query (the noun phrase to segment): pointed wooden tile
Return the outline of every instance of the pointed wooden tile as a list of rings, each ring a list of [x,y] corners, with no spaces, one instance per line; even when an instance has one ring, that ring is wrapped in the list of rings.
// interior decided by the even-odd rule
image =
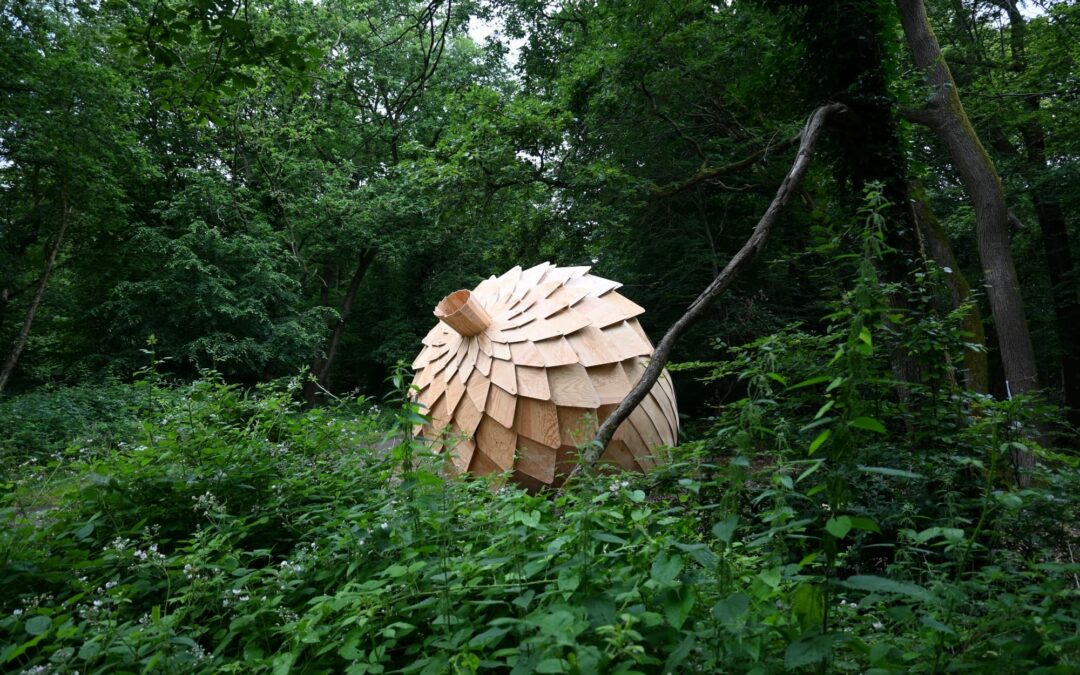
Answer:
[[[488,398],[484,410],[485,414],[490,416],[506,428],[513,428],[515,414],[515,410],[518,399],[499,386],[491,386],[489,389]]]
[[[589,441],[594,437],[598,427],[596,419],[595,410],[587,408],[559,407],[557,411],[560,430],[560,438],[563,445],[576,446],[581,445]]]
[[[479,351],[477,358],[476,367],[486,378],[490,376],[491,365],[492,359],[489,355]]]
[[[667,416],[660,406],[651,392],[649,392],[639,405],[645,412],[657,433],[661,441],[665,445],[671,445],[675,442],[676,434],[669,422]],[[658,389],[654,385],[654,390]]]
[[[546,366],[551,367],[575,364],[579,362],[577,354],[570,346],[564,337],[559,336],[555,338],[534,343]]]
[[[632,327],[630,323],[637,324],[636,320],[631,322],[619,322],[603,328],[603,332],[607,338],[609,344],[618,348],[620,352],[617,358],[623,360],[636,356],[651,355],[653,351],[652,344],[646,339],[642,339],[641,334]]]
[[[455,413],[455,420],[464,435],[471,436],[475,433],[477,427],[482,417],[483,413],[473,402],[469,396],[463,396]]]
[[[485,415],[480,423],[475,436],[478,452],[482,452],[486,455],[502,470],[509,470],[513,467],[517,436],[513,431],[502,426],[492,418]]]
[[[584,287],[589,289],[592,296],[600,296],[610,291],[621,287],[623,285],[614,281],[593,276],[580,277],[574,278],[567,281],[566,286],[571,287]]]
[[[523,271],[521,277],[511,298],[512,303],[517,302],[524,298],[528,291],[535,287],[552,263],[545,262]]]
[[[436,433],[441,433],[444,428],[450,423],[450,418],[445,396],[441,396],[431,405],[430,416],[432,422],[431,426],[433,427]]]
[[[513,362],[495,359],[492,363],[492,367],[491,378],[492,382],[505,390],[511,394],[517,394],[517,386],[515,368]]]
[[[589,408],[596,408],[600,403],[598,394],[592,385],[586,370],[581,365],[570,365],[547,369],[552,400],[559,406],[565,406]]]
[[[557,454],[556,448],[550,448],[519,435],[518,443],[521,450],[518,460],[515,465],[515,469],[546,484],[552,483],[554,479]]]
[[[514,426],[519,434],[551,448],[557,448],[561,443],[559,415],[556,406],[552,403],[535,399],[522,398],[517,400],[517,405]]]
[[[528,366],[543,367],[547,364],[534,343],[530,342],[517,342],[510,344],[512,361],[517,365],[522,366]]]
[[[507,361],[511,359],[511,354],[509,346],[506,344],[492,342],[492,350],[491,354],[492,358]]]
[[[566,336],[567,341],[577,354],[581,365],[588,367],[615,362],[619,360],[617,352],[609,348],[606,336],[598,329],[592,326],[587,326]]]
[[[641,467],[634,456],[628,449],[623,441],[616,440],[612,440],[599,459],[600,462],[609,462],[624,470],[636,472],[641,471]]]
[[[459,473],[467,470],[471,461],[476,447],[474,441],[466,439],[462,441],[450,450],[450,458],[453,466]]]
[[[446,392],[446,402],[448,414],[453,416],[457,407],[465,392],[466,386],[459,378],[453,377],[448,385]]]
[[[469,472],[477,476],[482,476],[494,473],[499,473],[505,470],[501,467],[478,446],[473,453],[469,467]]]
[[[466,388],[467,395],[470,399],[476,408],[482,411],[485,409],[490,385],[490,380],[477,370],[471,376]]]
[[[620,403],[630,391],[631,384],[622,367],[619,363],[611,363],[588,368],[588,373],[602,405]]]
[[[519,396],[545,400],[550,400],[551,396],[547,374],[544,368],[538,368],[527,366],[516,366],[516,372]]]

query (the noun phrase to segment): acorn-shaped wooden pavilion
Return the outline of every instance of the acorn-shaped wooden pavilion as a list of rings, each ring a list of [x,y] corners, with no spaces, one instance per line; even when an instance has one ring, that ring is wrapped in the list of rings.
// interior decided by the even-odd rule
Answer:
[[[526,270],[517,266],[500,277],[491,277],[472,290],[459,290],[443,299],[434,310],[439,322],[423,340],[424,347],[414,362],[416,395],[432,422],[415,429],[415,433],[433,440],[436,452],[449,451],[454,468],[479,475],[512,470],[514,482],[531,489],[560,484],[572,467],[580,444],[591,439],[602,422],[637,382],[654,347],[635,318],[645,310],[615,291],[622,284],[588,274],[590,267],[560,267],[546,262]],[[600,459],[629,470],[647,472],[663,460],[654,449],[677,443],[678,419],[674,389],[666,370],[643,401],[617,431]]]

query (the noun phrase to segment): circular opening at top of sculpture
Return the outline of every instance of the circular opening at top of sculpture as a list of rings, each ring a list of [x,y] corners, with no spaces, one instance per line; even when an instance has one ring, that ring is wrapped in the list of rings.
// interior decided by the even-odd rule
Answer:
[[[462,336],[468,337],[480,334],[490,325],[491,319],[479,301],[473,296],[472,292],[466,289],[462,289],[454,292],[442,299],[436,307],[434,311],[435,316],[448,325]]]

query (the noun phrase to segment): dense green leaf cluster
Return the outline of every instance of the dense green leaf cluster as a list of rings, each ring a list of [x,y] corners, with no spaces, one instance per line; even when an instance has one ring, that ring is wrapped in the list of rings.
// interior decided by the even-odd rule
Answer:
[[[845,459],[834,439],[808,453],[802,442],[828,414],[801,413],[826,382],[782,382],[799,374],[791,335],[748,348],[745,375],[763,386],[706,439],[689,445],[666,470],[647,479],[616,473],[587,474],[561,495],[533,495],[509,486],[440,477],[443,459],[412,443],[378,443],[414,423],[413,404],[389,401],[384,411],[364,398],[305,412],[296,405],[297,380],[245,392],[210,373],[189,385],[165,386],[150,371],[130,397],[127,412],[142,419],[142,431],[125,430],[108,441],[80,436],[70,448],[23,461],[2,504],[5,527],[0,532],[0,658],[6,669],[61,672],[520,672],[782,672],[823,665],[838,671],[929,672],[944,666],[1063,673],[1076,669],[1080,655],[1074,564],[1027,557],[1024,544],[1046,548],[1044,528],[1078,509],[1076,467],[1048,472],[1045,489],[1010,490],[993,475],[1011,441],[1010,411],[987,409],[979,426],[937,436],[951,448],[929,459],[893,454],[887,467],[851,463],[904,451],[905,440],[880,431],[901,419],[876,409],[848,421],[855,457]]]

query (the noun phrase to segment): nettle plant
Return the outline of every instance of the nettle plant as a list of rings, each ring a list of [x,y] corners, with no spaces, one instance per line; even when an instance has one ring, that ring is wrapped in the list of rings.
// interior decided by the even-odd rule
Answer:
[[[701,441],[701,473],[715,483],[715,498],[730,507],[738,502],[746,546],[754,546],[781,571],[777,583],[787,588],[782,609],[797,619],[798,634],[789,634],[784,666],[910,672],[937,671],[960,662],[1014,668],[1018,662],[1066,673],[1078,660],[1078,613],[1071,607],[1080,593],[1074,557],[1076,532],[1060,542],[1061,524],[1075,517],[1076,460],[1032,443],[1033,432],[1049,413],[1030,398],[1001,402],[961,390],[944,364],[959,362],[965,339],[956,322],[913,310],[898,313],[888,302],[890,294],[906,293],[914,307],[933,294],[936,269],[920,273],[909,287],[883,284],[875,271],[885,249],[883,233],[886,204],[879,190],[871,187],[855,238],[859,253],[838,256],[854,263],[854,283],[825,320],[829,329],[818,335],[797,326],[729,351],[732,358],[724,363],[683,365],[684,369],[709,368],[706,380],[734,379],[747,395],[720,410],[711,434]],[[1017,489],[1011,460],[1015,451],[1036,453],[1043,462],[1034,488]],[[917,361],[919,378],[897,381],[893,362],[900,355]],[[1055,551],[1057,558],[1037,560],[1028,557],[1036,550]],[[1037,635],[1030,630],[1032,624],[1046,627]]]
[[[501,480],[445,479],[445,459],[410,438],[421,412],[408,400],[404,370],[395,374],[396,395],[381,405],[349,398],[322,409],[301,409],[299,379],[243,390],[208,372],[191,384],[170,385],[148,369],[134,390],[132,415],[143,423],[124,438],[83,443],[17,471],[0,505],[0,662],[5,670],[38,672],[573,673],[856,671],[884,673],[967,668],[1069,672],[1078,666],[1077,566],[1067,558],[1076,534],[1060,527],[1078,518],[1076,461],[1026,443],[1030,405],[1022,401],[998,403],[942,387],[933,372],[899,398],[889,362],[895,345],[922,339],[925,354],[962,349],[962,336],[938,327],[922,337],[920,318],[888,310],[887,292],[874,273],[882,245],[880,198],[872,195],[855,237],[854,281],[820,335],[796,327],[740,348],[710,375],[744,382],[746,397],[722,409],[711,432],[677,450],[672,463],[646,477],[588,469],[560,493],[529,494]],[[1043,468],[1030,489],[1015,489],[1007,461],[1018,443],[1041,455]],[[1055,559],[1031,559],[1034,551],[1054,551]]]

